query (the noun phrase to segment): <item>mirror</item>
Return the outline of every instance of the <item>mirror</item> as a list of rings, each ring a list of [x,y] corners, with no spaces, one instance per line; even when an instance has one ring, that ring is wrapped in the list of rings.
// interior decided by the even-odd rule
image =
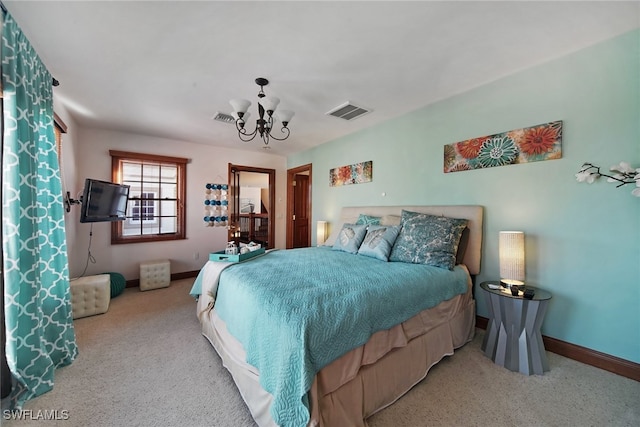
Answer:
[[[229,197],[230,201],[229,212],[230,222],[228,240],[234,241],[239,245],[255,242],[268,249],[274,247],[275,229],[275,218],[274,214],[275,204],[275,170],[229,164],[229,174],[230,190]]]

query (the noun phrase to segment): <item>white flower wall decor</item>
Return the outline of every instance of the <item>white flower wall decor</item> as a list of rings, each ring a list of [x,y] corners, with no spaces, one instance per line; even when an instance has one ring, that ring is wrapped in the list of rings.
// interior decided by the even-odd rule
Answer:
[[[635,188],[631,192],[632,196],[640,197],[640,168],[632,168],[628,162],[621,162],[618,164],[610,167],[611,175],[600,172],[600,167],[589,163],[584,163],[582,166],[580,171],[575,175],[578,182],[586,182],[590,184],[601,177],[606,177],[608,182],[613,183],[617,183],[616,188],[620,187],[627,184],[635,184]]]

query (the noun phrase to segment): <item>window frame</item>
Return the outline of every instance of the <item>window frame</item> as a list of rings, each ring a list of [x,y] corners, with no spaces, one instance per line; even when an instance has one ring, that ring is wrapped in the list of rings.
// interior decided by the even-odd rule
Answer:
[[[58,115],[54,111],[54,131],[56,143],[56,150],[59,164],[59,168],[62,169],[62,134],[66,134],[68,129],[66,125]]]
[[[111,222],[111,244],[120,244],[181,240],[186,239],[186,190],[187,186],[186,177],[186,166],[190,159],[175,157],[113,150],[109,150],[112,159],[112,180],[116,183],[122,183],[122,163],[125,161],[155,163],[159,165],[168,164],[177,168],[177,180],[176,187],[177,195],[176,205],[177,211],[176,215],[177,229],[175,233],[152,234],[127,236],[122,235],[123,229],[122,221]]]

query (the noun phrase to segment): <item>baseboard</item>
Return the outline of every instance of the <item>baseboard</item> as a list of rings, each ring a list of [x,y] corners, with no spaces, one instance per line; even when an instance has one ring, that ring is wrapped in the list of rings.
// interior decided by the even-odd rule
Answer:
[[[190,271],[177,273],[171,273],[171,280],[179,280],[198,276],[199,270]],[[139,279],[132,279],[126,281],[126,287],[129,288],[135,287],[139,287],[140,281]]]
[[[543,335],[543,340],[546,350],[580,362],[632,379],[636,381],[640,381],[640,364],[623,359],[600,352]],[[480,316],[476,316],[476,327],[486,330],[488,323],[488,318]]]
[[[180,280],[195,277],[199,274],[200,270],[193,270],[195,271],[190,271],[172,274],[171,275],[171,280]]]
[[[546,350],[580,362],[632,379],[636,381],[640,381],[640,364],[623,359],[600,352],[543,335],[543,340]],[[171,280],[179,280],[197,276],[200,271],[190,271],[171,274]],[[486,330],[488,323],[488,318],[480,316],[476,316],[476,327]],[[127,287],[135,287],[139,286],[139,279],[127,280]]]

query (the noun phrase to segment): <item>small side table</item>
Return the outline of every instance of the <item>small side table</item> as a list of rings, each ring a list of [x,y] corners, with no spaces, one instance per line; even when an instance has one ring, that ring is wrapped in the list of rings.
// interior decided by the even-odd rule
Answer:
[[[496,363],[512,371],[529,375],[534,374],[543,375],[549,368],[545,350],[540,329],[542,325],[548,304],[552,296],[550,292],[527,286],[527,289],[532,289],[536,292],[532,299],[526,299],[522,296],[513,296],[508,288],[492,289],[488,285],[500,285],[500,281],[485,281],[480,284],[481,288],[488,293],[489,322],[482,346],[486,356],[490,358]]]

